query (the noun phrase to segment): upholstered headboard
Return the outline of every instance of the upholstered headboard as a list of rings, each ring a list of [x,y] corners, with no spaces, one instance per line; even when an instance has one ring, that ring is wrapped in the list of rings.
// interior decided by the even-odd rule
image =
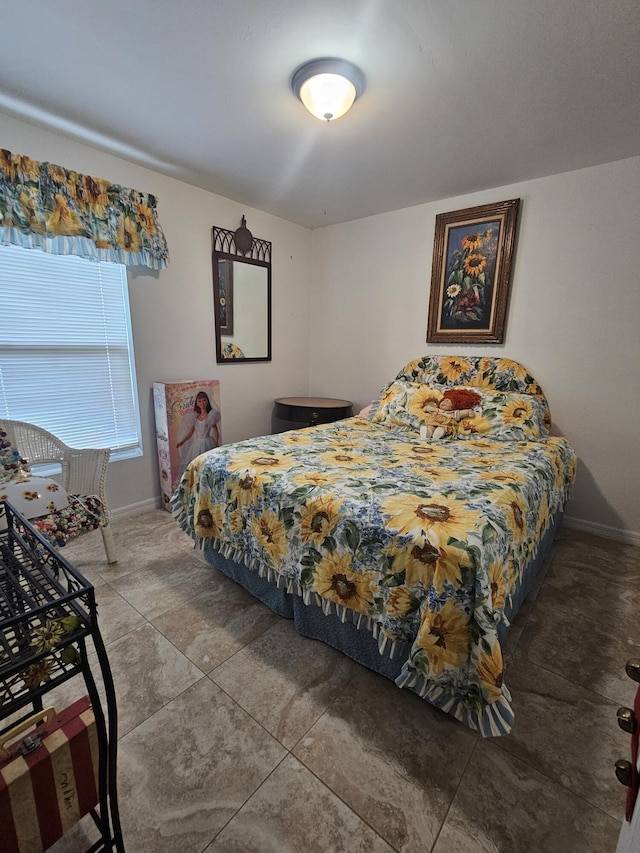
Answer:
[[[425,356],[409,362],[396,376],[396,380],[451,386],[469,386],[499,391],[523,393],[539,397],[544,401],[547,410],[546,425],[550,425],[551,419],[547,400],[541,387],[522,364],[507,358],[480,356],[447,356]]]

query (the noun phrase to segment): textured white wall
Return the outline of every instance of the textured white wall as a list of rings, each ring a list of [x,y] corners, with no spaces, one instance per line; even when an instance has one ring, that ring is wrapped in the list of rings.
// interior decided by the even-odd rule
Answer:
[[[579,473],[567,514],[569,523],[640,544],[640,465],[638,461],[638,436],[640,432],[640,299],[638,246],[640,231],[640,157],[411,208],[313,231],[310,392],[352,399],[357,406],[366,404],[406,362],[421,355],[446,353],[503,355],[524,363],[541,384],[549,399],[556,433],[566,436],[579,454]],[[435,214],[518,197],[522,199],[513,281],[504,345],[434,345],[425,343]]]
[[[112,510],[131,508],[159,497],[152,382],[196,379],[220,379],[224,443],[270,432],[270,420],[274,397],[307,393],[308,381],[308,300],[311,232],[307,229],[189,185],[0,113],[0,147],[157,195],[159,218],[167,239],[171,255],[171,266],[156,276],[151,274],[129,275],[129,288],[144,450],[144,457],[110,463],[108,479],[108,499]],[[272,275],[272,310],[273,362],[216,365],[215,354],[211,250],[211,227],[215,225],[235,229],[244,213],[253,235],[273,242]]]

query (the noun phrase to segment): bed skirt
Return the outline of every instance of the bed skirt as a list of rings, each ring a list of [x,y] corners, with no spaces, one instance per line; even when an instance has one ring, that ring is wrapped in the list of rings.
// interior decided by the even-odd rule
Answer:
[[[513,723],[513,715],[509,709],[504,719],[492,718],[483,721],[467,719],[463,708],[453,710],[447,700],[439,701],[437,696],[429,695],[422,685],[411,684],[403,670],[410,651],[410,644],[397,642],[385,645],[370,630],[332,612],[326,612],[312,600],[306,603],[300,595],[293,594],[240,563],[225,557],[210,544],[205,544],[203,551],[208,563],[244,588],[279,616],[294,620],[297,632],[303,636],[320,641],[336,649],[358,663],[386,677],[406,689],[411,690],[472,728],[479,730],[484,737],[508,733]],[[535,557],[526,566],[522,574],[522,581],[505,608],[504,618],[498,626],[498,636],[501,643],[507,638],[510,624],[534,585],[541,568],[548,555],[562,519],[561,510],[556,515],[543,537]]]

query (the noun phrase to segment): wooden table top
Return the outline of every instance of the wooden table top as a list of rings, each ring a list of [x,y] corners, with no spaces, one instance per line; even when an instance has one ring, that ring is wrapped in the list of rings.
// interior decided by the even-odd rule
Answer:
[[[338,408],[351,406],[352,402],[347,400],[321,397],[288,397],[286,398],[278,398],[273,402],[286,405],[314,408]]]

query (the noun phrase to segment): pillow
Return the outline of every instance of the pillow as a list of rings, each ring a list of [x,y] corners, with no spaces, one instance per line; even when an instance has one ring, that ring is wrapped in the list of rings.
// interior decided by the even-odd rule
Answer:
[[[538,396],[518,392],[496,391],[474,388],[469,388],[482,396],[480,404],[476,407],[474,416],[460,422],[459,438],[483,436],[506,441],[539,440],[547,437],[549,433],[546,423],[547,406],[545,400]]]
[[[25,460],[21,458],[19,452],[10,439],[8,435],[4,430],[0,428],[0,484],[12,479],[19,473],[28,471],[28,466]]]
[[[541,397],[515,392],[501,392],[466,386],[456,386],[477,393],[482,399],[474,408],[474,414],[455,423],[455,430],[458,438],[485,436],[507,441],[538,440],[547,436],[548,432],[545,422],[546,404]],[[395,380],[383,390],[377,407],[371,418],[374,422],[405,428],[420,433],[420,428],[428,423],[431,415],[430,408],[436,407],[450,386],[431,385]]]
[[[373,422],[396,426],[404,427],[419,433],[421,427],[426,421],[426,407],[430,404],[438,404],[442,398],[444,386],[434,386],[416,382],[409,382],[402,380],[392,380],[382,392],[373,412],[369,417]]]
[[[28,475],[23,475],[11,480],[6,481],[0,485],[0,501],[9,501],[16,510],[24,517],[28,519],[42,516],[66,508],[69,503],[69,498],[65,489],[55,481],[47,478]]]

